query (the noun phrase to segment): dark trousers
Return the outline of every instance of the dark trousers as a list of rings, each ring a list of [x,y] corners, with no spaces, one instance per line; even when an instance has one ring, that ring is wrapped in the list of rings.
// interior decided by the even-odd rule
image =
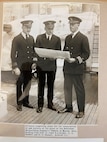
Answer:
[[[73,84],[75,89],[76,94],[78,109],[79,112],[84,112],[85,104],[85,91],[83,81],[83,75],[78,75],[64,74],[64,87],[65,101],[67,107],[73,109],[72,102],[72,90]]]
[[[44,103],[44,92],[46,79],[47,76],[47,94],[48,106],[52,106],[53,104],[52,100],[53,102],[53,92],[54,86],[55,76],[55,72],[53,71],[38,71],[38,107],[43,107]]]
[[[31,71],[21,71],[20,77],[19,75],[17,82],[16,83],[16,98],[17,104],[29,104],[29,92],[31,85],[31,80],[32,76]],[[24,92],[25,96],[23,100],[19,101],[20,96],[23,95]]]

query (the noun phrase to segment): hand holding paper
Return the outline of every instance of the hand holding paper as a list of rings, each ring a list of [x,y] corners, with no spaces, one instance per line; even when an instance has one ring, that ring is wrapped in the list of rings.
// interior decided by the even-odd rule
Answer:
[[[76,61],[76,59],[74,58],[67,58],[66,60],[70,63],[72,63]]]

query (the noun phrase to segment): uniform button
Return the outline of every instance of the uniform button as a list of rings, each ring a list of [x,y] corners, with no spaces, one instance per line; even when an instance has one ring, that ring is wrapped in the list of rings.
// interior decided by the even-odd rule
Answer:
[[[27,58],[29,59],[31,57],[28,56]]]
[[[29,46],[26,47],[29,48]]]
[[[46,60],[46,58],[43,59]]]
[[[29,53],[29,51],[26,52]]]
[[[73,47],[70,48],[73,49]]]
[[[73,54],[71,53],[70,53],[71,55]]]
[[[35,58],[33,58],[33,61],[37,61],[38,60],[35,56]]]

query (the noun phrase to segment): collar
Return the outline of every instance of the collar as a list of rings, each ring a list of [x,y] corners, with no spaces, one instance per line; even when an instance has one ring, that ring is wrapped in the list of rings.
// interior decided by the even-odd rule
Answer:
[[[49,36],[46,32],[46,37],[48,40],[48,36],[50,41],[52,37],[52,34],[50,35]]]
[[[23,33],[25,32],[21,32],[22,36],[26,39],[26,34],[27,36],[28,38],[29,36],[30,35]]]
[[[74,37],[79,31],[78,32],[78,29],[75,33],[71,33],[72,37],[73,39]]]

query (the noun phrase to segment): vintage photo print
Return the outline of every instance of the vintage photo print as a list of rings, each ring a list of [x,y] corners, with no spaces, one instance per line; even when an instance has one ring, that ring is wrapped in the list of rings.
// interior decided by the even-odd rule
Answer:
[[[100,5],[95,3],[64,2],[4,2],[3,7],[2,39],[1,60],[1,79],[0,108],[0,122],[7,123],[39,124],[56,124],[79,125],[98,125],[98,84],[99,62],[99,43],[100,11]]]

